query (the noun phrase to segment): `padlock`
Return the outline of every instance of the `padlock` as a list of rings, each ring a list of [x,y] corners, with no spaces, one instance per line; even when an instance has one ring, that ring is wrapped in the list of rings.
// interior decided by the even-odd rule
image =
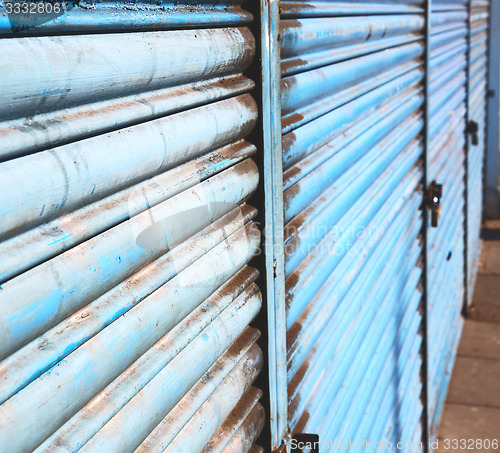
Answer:
[[[467,123],[466,129],[466,133],[471,135],[472,137],[472,144],[476,147],[479,143],[478,133],[479,129],[478,123],[472,120]]]
[[[428,195],[427,199],[428,205],[431,211],[431,227],[437,227],[439,222],[440,216],[441,202],[443,186],[433,181],[430,185],[428,189]]]

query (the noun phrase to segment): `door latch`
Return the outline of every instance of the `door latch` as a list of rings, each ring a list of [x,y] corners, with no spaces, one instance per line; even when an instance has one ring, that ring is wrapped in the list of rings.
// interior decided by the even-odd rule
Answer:
[[[479,142],[478,134],[479,130],[478,122],[472,120],[467,122],[466,131],[466,133],[472,136],[472,145],[477,146]]]
[[[428,188],[427,199],[427,203],[431,212],[431,223],[432,227],[437,227],[439,222],[440,216],[440,211],[442,194],[443,186],[433,181]]]

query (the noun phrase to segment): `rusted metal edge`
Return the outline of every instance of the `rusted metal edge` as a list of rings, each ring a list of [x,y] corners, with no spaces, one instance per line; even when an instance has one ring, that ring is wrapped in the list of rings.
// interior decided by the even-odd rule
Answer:
[[[421,398],[423,407],[422,418],[422,433],[423,453],[429,453],[430,435],[429,392],[429,372],[428,368],[429,358],[429,348],[428,344],[429,326],[428,318],[429,306],[429,298],[430,280],[428,276],[430,270],[429,261],[429,255],[430,241],[428,235],[429,211],[424,201],[423,210],[423,226],[422,230],[423,240],[423,292],[422,315],[422,387]],[[430,140],[430,125],[429,123],[431,114],[430,109],[430,72],[431,40],[432,0],[426,0],[425,9],[425,66],[424,93],[425,97],[424,112],[424,127],[423,182],[423,201],[425,200],[429,187],[429,162]]]
[[[280,59],[279,32],[279,0],[261,0],[260,6],[261,10],[262,82],[262,114],[264,149],[265,225],[265,240],[268,322],[268,343],[270,411],[271,451],[278,449],[287,433],[287,411],[286,329],[284,257],[283,165],[281,138]]]
[[[469,218],[468,214],[469,208],[469,186],[468,182],[469,178],[469,137],[471,126],[469,123],[470,107],[470,74],[471,52],[471,22],[472,0],[468,0],[467,5],[467,39],[466,62],[466,106],[465,104],[466,111],[464,120],[465,122],[465,142],[464,165],[464,295],[462,312],[464,315],[469,303],[469,288],[468,284],[469,276],[469,253],[468,240],[469,234],[468,229]]]

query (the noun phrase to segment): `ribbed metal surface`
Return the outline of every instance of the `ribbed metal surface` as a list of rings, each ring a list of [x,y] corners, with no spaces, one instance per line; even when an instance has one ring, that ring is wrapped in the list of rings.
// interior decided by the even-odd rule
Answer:
[[[249,92],[255,84],[242,74],[254,59],[255,41],[246,25],[252,18],[238,3],[218,6],[166,5],[137,8],[114,2],[104,2],[95,11],[81,1],[79,6],[58,20],[27,31],[32,37],[7,37],[0,40],[0,50],[7,64],[0,68],[0,139],[2,143],[0,170],[0,328],[0,450],[12,452],[126,451],[249,451],[262,430],[264,419],[260,390],[251,386],[262,367],[262,354],[256,343],[260,333],[249,325],[262,306],[256,270],[247,265],[260,244],[260,233],[253,220],[257,211],[246,203],[258,185],[259,173],[252,157],[257,149],[245,139],[257,123],[257,107]],[[10,36],[9,23],[2,12],[0,31]],[[43,36],[77,28],[78,35]],[[129,33],[91,34],[118,29]]]
[[[369,439],[376,442],[420,441],[421,389],[420,327],[422,232],[423,127],[424,27],[423,2],[288,1],[281,1],[282,115],[284,182],[289,421],[291,431],[318,433],[321,440]]]
[[[429,418],[432,435],[436,435],[440,412],[446,391],[462,326],[461,313],[464,291],[464,254],[465,154],[467,35],[467,1],[462,1],[437,2],[433,3],[433,14],[430,54],[430,102],[428,172],[428,180],[443,185],[443,194],[438,228],[428,227],[428,316],[429,360],[428,364],[429,394]]]
[[[481,250],[480,231],[482,219],[483,195],[483,181],[484,161],[486,142],[486,99],[488,87],[488,54],[489,0],[471,0],[470,27],[470,62],[469,85],[469,120],[478,123],[478,135],[477,146],[469,137],[468,152],[468,267],[468,282],[469,302],[472,298],[472,293],[474,288]]]
[[[30,17],[30,26],[26,27],[26,21],[23,16],[6,14],[5,8],[0,9],[0,36],[11,36],[15,33],[25,35],[41,35],[49,33],[57,33],[129,31],[144,31],[177,28],[186,28],[193,29],[223,26],[247,25],[252,19],[252,15],[243,9],[241,0],[223,0],[216,3],[205,0],[179,2],[171,0],[154,1],[148,0],[140,2],[136,0],[101,0],[97,2],[92,0],[80,0],[76,2],[59,2],[67,4],[63,14],[47,13],[38,13],[35,21]]]

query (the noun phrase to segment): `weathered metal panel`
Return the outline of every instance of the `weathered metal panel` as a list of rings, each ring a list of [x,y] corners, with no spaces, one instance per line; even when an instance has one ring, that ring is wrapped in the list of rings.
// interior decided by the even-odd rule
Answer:
[[[484,163],[486,148],[487,102],[488,82],[488,72],[489,0],[471,0],[469,21],[470,31],[470,61],[468,85],[468,120],[477,124],[477,140],[471,135],[468,139],[468,201],[467,205],[468,231],[467,243],[468,253],[467,259],[468,271],[468,280],[467,284],[468,302],[471,302],[478,268],[481,249],[480,232],[482,220],[484,188],[483,184],[484,174]]]
[[[466,107],[468,8],[467,1],[434,1],[432,5],[432,15],[440,20],[433,22],[430,46],[430,105],[429,128],[428,181],[443,184],[438,228],[428,228],[428,409],[431,439],[436,436],[442,406],[447,390],[448,378],[453,366],[457,343],[460,337],[462,322],[461,314],[465,292],[465,243],[466,173],[465,137],[466,117]]]
[[[317,433],[324,442],[348,442],[352,439],[367,439],[372,442],[421,441],[421,391],[421,289],[423,173],[424,34],[425,24],[423,1],[362,1],[324,2],[283,0],[280,24],[282,139],[284,173],[285,261],[287,320],[289,427],[293,433]]]
[[[259,171],[252,158],[257,148],[246,139],[257,124],[257,105],[250,93],[255,83],[243,75],[255,57],[255,40],[248,28],[252,17],[237,1],[218,5],[166,3],[81,2],[57,18],[20,31],[3,9],[0,13],[0,48],[9,64],[0,67],[0,255],[0,451],[17,452],[117,451],[250,451],[263,429],[265,415],[259,401],[263,392],[252,386],[264,363],[257,341],[261,332],[249,326],[261,308],[261,294],[256,282],[259,272],[248,264],[260,246],[260,232],[255,222],[256,209],[246,203],[259,183]]]
[[[235,26],[249,23],[253,16],[242,8],[243,1],[222,1],[215,3],[207,0],[187,1],[183,3],[169,0],[156,1],[116,0],[101,0],[97,2],[92,0],[80,0],[76,2],[62,2],[64,14],[38,13],[42,20],[38,20],[33,24],[26,26],[26,20],[9,17],[4,7],[0,12],[0,36],[11,36],[15,33],[24,35],[37,35],[51,33],[81,33],[127,31],[145,31],[169,28],[196,28],[224,26]]]

